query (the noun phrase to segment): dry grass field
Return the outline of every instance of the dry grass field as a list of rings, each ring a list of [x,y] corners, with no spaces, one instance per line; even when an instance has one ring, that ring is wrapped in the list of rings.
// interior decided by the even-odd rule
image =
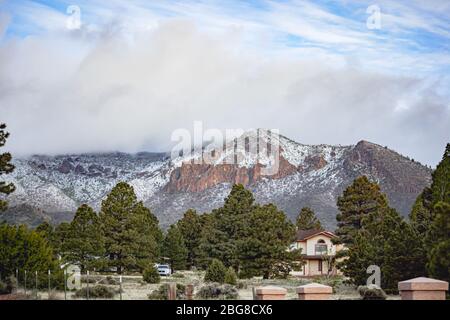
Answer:
[[[287,294],[286,299],[297,299],[295,290],[298,286],[313,282],[316,282],[332,286],[333,290],[332,300],[348,300],[361,299],[355,287],[344,284],[343,279],[339,277],[327,278],[326,277],[310,279],[306,279],[297,277],[290,277],[286,279],[271,279],[267,280],[262,278],[242,279],[238,280],[238,299],[245,300],[253,300],[253,287],[265,286],[269,285],[280,286],[287,289]],[[198,291],[205,283],[203,279],[204,275],[204,271],[180,271],[168,277],[162,277],[160,284],[151,284],[145,283],[140,275],[124,275],[122,285],[122,300],[147,300],[149,294],[156,290],[163,284],[172,282],[186,285],[190,284],[194,285],[194,293]],[[113,299],[117,300],[120,299],[119,289],[120,291],[119,278],[117,275],[91,275],[89,283],[90,287],[101,284],[115,291],[116,293]],[[65,299],[63,291],[50,291],[50,298],[61,300]],[[49,299],[48,291],[40,291],[38,294],[38,299],[46,300]],[[75,297],[74,292],[67,291],[67,299],[84,299]],[[36,293],[29,291],[28,298],[32,299],[36,299]],[[399,296],[391,295],[387,299],[399,299]],[[18,291],[23,299],[23,288]],[[87,287],[86,281],[83,281],[82,286]]]

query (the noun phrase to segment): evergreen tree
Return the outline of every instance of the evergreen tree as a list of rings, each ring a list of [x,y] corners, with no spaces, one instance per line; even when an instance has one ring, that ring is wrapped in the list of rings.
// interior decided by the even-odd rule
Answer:
[[[431,207],[433,208],[439,202],[443,202],[450,203],[450,142],[446,147],[444,154],[441,161],[438,165],[435,170],[432,174],[431,195]]]
[[[363,226],[362,222],[365,216],[378,211],[387,207],[387,200],[385,195],[380,190],[378,184],[370,182],[366,176],[361,176],[353,181],[352,185],[349,186],[338,199],[337,204],[339,211],[336,217],[338,224],[338,228],[336,231],[337,238],[333,240],[336,243],[342,243],[348,246],[352,244],[357,233]]]
[[[412,208],[411,212],[409,216],[411,225],[417,232],[423,236],[426,235],[431,225],[433,218],[433,212],[431,209],[431,189],[427,187],[423,191],[417,198]]]
[[[286,277],[290,271],[300,266],[300,252],[297,250],[290,251],[286,249],[294,242],[296,230],[294,225],[288,220],[285,214],[272,204],[268,204],[254,209],[247,219],[243,236],[238,242],[238,256],[241,268],[239,273],[241,277],[263,276],[265,279],[279,277]]]
[[[82,272],[88,269],[98,266],[99,258],[104,254],[104,241],[100,222],[98,217],[92,208],[85,204],[79,207],[70,225],[68,234],[63,244],[64,259],[69,262],[80,266]]]
[[[302,208],[296,220],[296,225],[298,230],[322,230],[321,222],[320,221],[316,216],[313,210],[308,207],[303,207],[305,208]]]
[[[399,281],[405,280],[423,275],[425,271],[425,255],[419,234],[392,208],[386,207],[373,212],[364,218],[364,228],[359,230],[355,235],[353,245],[348,248],[347,252],[347,258],[338,263],[338,267],[342,270],[345,276],[349,278],[351,282],[357,285],[364,285],[368,276],[366,269],[371,265],[376,265],[380,267],[381,271],[381,287],[388,292],[395,292]]]
[[[61,255],[61,256],[64,255],[63,249],[63,245],[65,241],[69,236],[70,230],[70,223],[66,222],[63,222],[58,225],[54,228],[53,242],[52,246],[55,252]]]
[[[10,153],[2,153],[0,156],[0,175],[11,173],[14,169],[14,165],[11,163],[12,157]],[[3,181],[0,181],[0,195],[7,195],[11,193],[15,190],[15,186],[11,183],[7,183]],[[6,125],[0,123],[0,148],[4,146],[8,137],[9,137],[9,133],[5,131]],[[3,211],[7,209],[7,203],[4,199],[0,199],[0,211]]]
[[[190,208],[184,215],[182,219],[177,222],[178,227],[184,239],[188,254],[187,257],[187,266],[192,267],[198,259],[200,243],[201,243],[203,224],[204,219],[196,213],[196,211]]]
[[[410,214],[410,222],[425,238],[433,222],[435,215],[434,207],[439,202],[450,203],[450,144],[447,144],[444,154],[441,161],[432,174],[432,183],[430,187],[425,188],[423,192],[418,197],[414,205]]]
[[[211,224],[206,227],[207,231],[202,233],[204,237],[201,242],[201,246],[202,256],[209,259],[216,258],[225,263],[227,267],[232,266],[235,270],[239,270],[239,261],[237,253],[237,241],[242,238],[245,225],[245,221],[250,215],[255,208],[253,195],[250,190],[245,189],[243,185],[234,185],[229,195],[225,200],[223,207],[212,211]]]
[[[437,203],[434,209],[436,215],[432,225],[431,226],[428,238],[430,244],[428,247],[428,259],[427,268],[431,276],[440,280],[450,281],[450,204],[442,201]]]
[[[182,270],[186,269],[186,263],[188,256],[188,251],[185,245],[184,239],[177,225],[171,225],[168,231],[164,240],[163,247],[163,256],[169,258],[170,263],[172,270]]]
[[[227,269],[221,261],[217,259],[212,259],[212,260],[206,271],[204,280],[210,282],[224,283],[226,272],[227,274]]]
[[[236,273],[232,267],[229,267],[226,272],[224,278],[224,283],[231,285],[237,285],[237,277]]]
[[[160,244],[162,240],[162,233],[158,226],[158,220],[142,202],[137,200],[133,187],[124,182],[119,182],[112,190],[105,200],[102,201],[102,206],[100,214],[100,218],[105,239],[105,252],[109,258],[108,265],[116,267],[118,272],[122,273],[125,269],[129,270],[138,269],[141,271],[160,255]]]
[[[4,277],[15,275],[15,270],[20,269],[20,276],[22,276],[25,269],[30,275],[37,271],[38,272],[46,275],[49,270],[55,271],[59,269],[58,264],[53,255],[52,249],[48,244],[41,234],[33,230],[29,230],[26,226],[22,225],[18,226],[11,226],[3,222],[0,226],[0,252],[0,274]]]

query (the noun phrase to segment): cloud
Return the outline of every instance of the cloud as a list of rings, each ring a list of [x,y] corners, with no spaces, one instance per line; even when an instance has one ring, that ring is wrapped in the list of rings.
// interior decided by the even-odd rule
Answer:
[[[6,32],[6,31],[11,19],[9,15],[5,13],[1,12],[0,13],[0,40],[1,40]]]
[[[448,28],[449,6],[437,0],[430,6],[421,1],[395,2],[382,0],[378,2],[382,12],[382,30],[366,29],[366,7],[373,3],[348,0],[341,7],[329,2],[284,1],[239,2],[157,1],[76,1],[81,9],[81,30],[67,30],[65,9],[19,0],[4,4],[6,14],[0,15],[0,112],[11,133],[7,146],[16,155],[114,151],[169,151],[171,132],[178,128],[192,129],[193,121],[202,119],[206,128],[279,128],[284,135],[303,143],[355,144],[361,138],[388,146],[427,164],[437,164],[450,133],[449,78]],[[2,39],[7,26],[9,35]]]
[[[347,64],[344,58],[338,65],[328,65],[326,55],[299,59],[297,55],[265,56],[246,49],[243,38],[231,32],[213,36],[198,29],[194,23],[186,20],[170,19],[147,32],[140,33],[131,39],[119,28],[111,27],[110,31],[91,37],[83,32],[34,36],[4,43],[0,48],[0,107],[3,121],[7,122],[11,137],[7,145],[16,155],[111,151],[169,150],[171,132],[178,128],[191,129],[195,120],[203,120],[206,128],[278,128],[287,136],[303,143],[352,144],[364,139],[387,145],[428,164],[436,164],[448,139],[450,120],[448,100],[441,96],[424,79],[375,73]]]

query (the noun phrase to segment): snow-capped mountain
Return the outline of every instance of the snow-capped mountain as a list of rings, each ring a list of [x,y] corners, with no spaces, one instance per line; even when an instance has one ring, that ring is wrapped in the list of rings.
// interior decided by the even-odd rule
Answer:
[[[15,171],[6,177],[16,185],[16,191],[8,197],[10,207],[0,218],[12,222],[24,222],[35,225],[44,220],[58,222],[70,219],[78,206],[86,202],[98,210],[102,200],[118,181],[127,181],[133,186],[137,195],[158,217],[163,226],[176,222],[188,208],[194,208],[203,213],[221,205],[233,183],[242,183],[254,192],[256,200],[261,203],[274,202],[293,219],[303,205],[312,207],[328,228],[335,227],[336,199],[353,179],[363,174],[380,183],[382,190],[387,193],[391,204],[404,214],[408,213],[416,197],[431,181],[431,170],[387,148],[363,140],[352,146],[304,145],[266,130],[259,129],[250,131],[220,147],[210,145],[174,158],[167,153],[147,153],[129,154],[119,153],[48,156],[33,156],[26,159],[14,159]]]

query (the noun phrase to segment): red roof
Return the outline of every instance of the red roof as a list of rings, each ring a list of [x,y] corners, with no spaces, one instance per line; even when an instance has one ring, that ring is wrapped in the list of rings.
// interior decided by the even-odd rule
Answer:
[[[308,239],[317,235],[322,234],[327,237],[332,238],[336,236],[331,232],[323,230],[317,229],[313,229],[311,230],[298,230],[297,233],[296,237],[296,241],[304,241]]]

